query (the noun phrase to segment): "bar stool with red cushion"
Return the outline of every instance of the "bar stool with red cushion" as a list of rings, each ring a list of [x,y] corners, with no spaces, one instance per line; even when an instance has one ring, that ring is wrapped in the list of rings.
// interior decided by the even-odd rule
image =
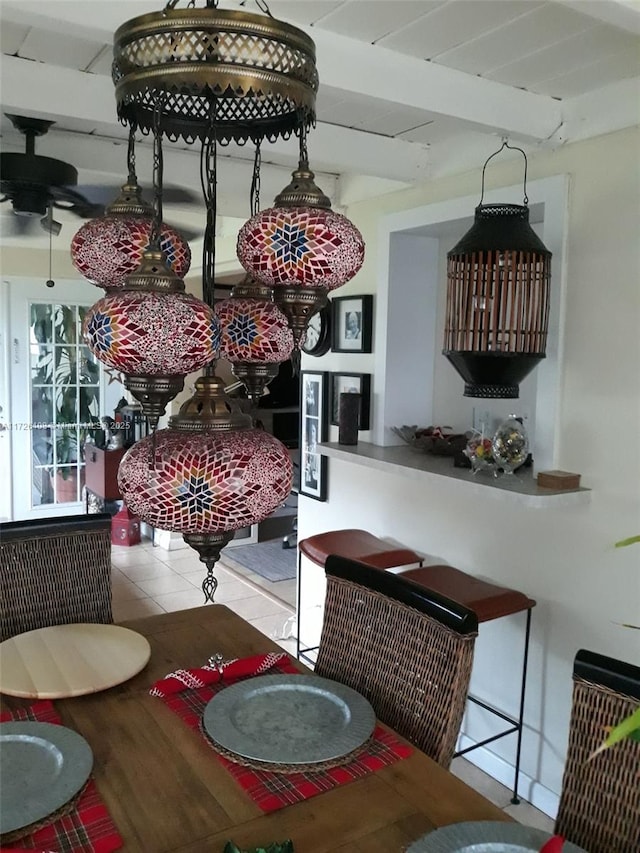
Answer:
[[[422,566],[423,560],[417,553],[407,548],[390,543],[362,529],[340,529],[317,534],[299,541],[298,546],[297,624],[296,653],[298,659],[303,658],[310,660],[304,653],[317,650],[318,646],[301,648],[300,636],[301,622],[301,561],[303,555],[312,562],[324,569],[328,555],[334,555],[355,560],[377,569],[383,570],[416,564]]]
[[[402,577],[408,578],[426,589],[440,594],[472,610],[476,615],[479,624],[485,622],[526,611],[526,623],[519,714],[518,718],[510,717],[469,694],[468,699],[493,714],[510,723],[511,727],[470,747],[456,752],[455,757],[464,754],[517,731],[516,763],[512,803],[518,803],[518,787],[526,680],[531,618],[531,610],[537,603],[521,592],[477,578],[449,565],[433,565],[412,569],[402,572]]]

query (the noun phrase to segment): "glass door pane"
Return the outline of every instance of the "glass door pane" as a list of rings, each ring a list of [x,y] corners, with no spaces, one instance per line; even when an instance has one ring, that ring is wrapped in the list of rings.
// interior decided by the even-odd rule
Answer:
[[[55,290],[47,292],[42,282],[31,279],[16,279],[9,282],[9,298],[11,353],[11,408],[14,425],[11,435],[11,470],[12,512],[15,519],[44,517],[81,512],[85,474],[84,444],[90,429],[100,429],[102,416],[112,413],[124,391],[118,376],[107,376],[102,366],[91,354],[82,339],[82,322],[89,307],[100,298],[99,290],[87,282],[72,280],[56,281]]]
[[[84,481],[84,467],[83,448],[89,429],[99,427],[100,403],[100,367],[81,341],[81,305],[34,303],[30,306],[31,418],[33,428],[31,432],[31,454],[33,467],[32,486],[32,506],[80,502]]]

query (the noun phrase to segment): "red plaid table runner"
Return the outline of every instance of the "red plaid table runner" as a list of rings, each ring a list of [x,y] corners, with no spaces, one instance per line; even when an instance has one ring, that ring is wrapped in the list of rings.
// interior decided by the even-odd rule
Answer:
[[[413,749],[402,743],[389,732],[377,726],[366,750],[344,764],[325,770],[288,773],[258,770],[234,763],[215,751],[215,747],[203,736],[206,743],[211,746],[217,758],[257,805],[265,812],[270,812],[309,798],[378,770],[410,755]],[[205,707],[214,695],[230,683],[252,677],[248,672],[258,675],[268,672],[273,673],[300,674],[286,654],[269,654],[232,662],[221,667],[212,664],[199,670],[181,670],[158,682],[150,692],[158,697],[190,727],[200,731],[200,724]],[[234,672],[245,671],[242,677],[229,677]],[[204,686],[195,686],[195,682],[208,681]],[[175,687],[175,692],[169,693],[169,686]],[[222,669],[222,684],[219,670]]]
[[[21,853],[21,851],[45,851],[53,853],[110,853],[121,848],[123,842],[99,794],[95,782],[91,779],[78,800],[72,812],[65,816],[10,845],[0,847],[0,853]],[[60,724],[61,720],[50,701],[40,701],[26,708],[11,712],[5,712],[0,715],[0,722],[28,720],[38,722]]]

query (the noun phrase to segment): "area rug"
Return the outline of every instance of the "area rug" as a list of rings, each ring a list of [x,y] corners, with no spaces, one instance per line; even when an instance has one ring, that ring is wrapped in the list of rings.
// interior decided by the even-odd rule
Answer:
[[[236,563],[269,581],[275,582],[292,579],[296,577],[297,552],[295,548],[287,549],[282,548],[282,539],[275,539],[264,542],[248,545],[229,547],[223,553],[223,562]]]

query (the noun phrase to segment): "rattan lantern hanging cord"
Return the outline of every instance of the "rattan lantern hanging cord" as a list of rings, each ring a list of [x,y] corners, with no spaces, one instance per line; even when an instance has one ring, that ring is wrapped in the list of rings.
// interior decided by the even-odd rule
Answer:
[[[484,164],[482,171],[481,194],[479,205],[481,206],[483,202],[485,186],[485,174],[486,168],[490,160],[502,152],[506,148],[511,150],[518,151],[523,155],[524,161],[523,197],[523,203],[526,207],[528,204],[528,199],[526,187],[527,177],[527,171],[528,163],[526,155],[523,149],[519,147],[510,145],[506,139],[503,139],[502,146],[498,150],[488,157]]]

